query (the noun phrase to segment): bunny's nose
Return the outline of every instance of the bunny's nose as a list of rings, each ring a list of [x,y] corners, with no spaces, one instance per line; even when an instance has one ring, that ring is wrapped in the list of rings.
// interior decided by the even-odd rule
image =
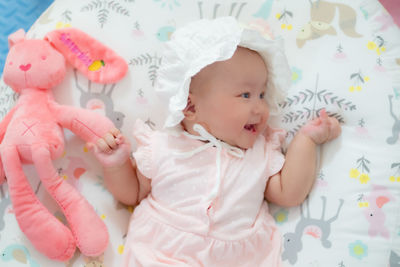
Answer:
[[[27,71],[31,68],[31,64],[27,64],[25,65],[20,65],[19,68],[23,71]]]

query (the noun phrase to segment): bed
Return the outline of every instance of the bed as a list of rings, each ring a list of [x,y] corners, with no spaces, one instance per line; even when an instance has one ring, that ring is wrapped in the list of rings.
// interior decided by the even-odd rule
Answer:
[[[292,72],[292,83],[286,99],[281,105],[283,114],[270,122],[285,129],[288,142],[302,124],[318,115],[323,108],[342,123],[342,137],[319,148],[319,165],[316,182],[307,200],[300,207],[286,208],[271,205],[270,210],[282,234],[282,257],[284,266],[313,267],[400,266],[400,30],[387,12],[377,0],[317,0],[225,0],[132,0],[118,1],[112,0],[70,1],[56,0],[40,17],[28,32],[28,38],[42,38],[48,32],[56,28],[73,26],[87,32],[122,55],[129,65],[128,75],[120,82],[106,86],[90,82],[70,67],[62,84],[54,88],[57,101],[61,103],[91,109],[107,116],[134,142],[130,134],[135,120],[140,117],[153,129],[160,128],[164,119],[162,104],[155,99],[154,89],[163,45],[171,36],[177,27],[195,19],[233,16],[247,24],[285,40],[285,47]],[[108,227],[110,238],[109,245],[103,256],[86,258],[77,251],[68,263],[52,261],[36,251],[19,229],[11,206],[6,183],[0,187],[0,266],[121,266],[128,222],[133,209],[116,202],[104,186],[101,168],[81,140],[66,129],[66,144],[64,156],[54,163],[62,177],[77,188],[85,196]],[[40,183],[34,168],[28,164],[24,169],[36,194],[55,216],[64,221],[64,217]],[[0,113],[3,118],[18,97],[1,80],[0,87]]]

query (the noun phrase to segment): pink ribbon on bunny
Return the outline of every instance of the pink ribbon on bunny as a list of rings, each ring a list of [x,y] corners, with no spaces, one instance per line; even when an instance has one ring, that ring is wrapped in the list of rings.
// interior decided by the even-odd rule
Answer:
[[[6,176],[13,209],[20,228],[36,248],[51,259],[66,261],[72,257],[77,246],[85,256],[98,256],[104,252],[108,244],[108,232],[104,223],[84,197],[73,187],[61,178],[51,161],[60,157],[64,150],[63,128],[67,128],[87,142],[95,142],[114,126],[109,119],[90,110],[59,104],[55,101],[51,89],[63,81],[66,71],[66,61],[94,82],[101,83],[114,83],[123,78],[128,68],[126,62],[112,50],[82,31],[72,28],[66,28],[49,32],[43,40],[25,40],[25,32],[20,30],[9,36],[10,51],[7,57],[3,74],[4,82],[20,95],[16,104],[0,123],[0,184],[4,182]],[[49,193],[56,201],[65,215],[68,222],[69,228],[62,223],[55,217],[40,203],[26,178],[22,167],[24,163],[34,164],[41,181]]]

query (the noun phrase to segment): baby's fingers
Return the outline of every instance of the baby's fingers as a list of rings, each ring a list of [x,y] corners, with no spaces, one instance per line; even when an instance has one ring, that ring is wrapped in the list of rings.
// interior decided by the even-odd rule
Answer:
[[[99,150],[98,146],[96,144],[89,142],[87,143],[85,144],[87,145],[85,145],[88,150],[93,152],[94,154],[101,153]]]
[[[319,113],[317,118],[316,118],[309,122],[310,125],[316,126],[320,127],[322,124],[326,124],[326,120],[328,119],[328,116],[325,109],[322,109]]]
[[[118,148],[118,145],[122,143],[121,140],[121,134],[119,130],[115,128],[112,128],[109,132],[104,135],[103,138],[102,138],[97,141],[97,145],[99,146],[100,150],[106,153],[108,153]]]
[[[117,136],[121,134],[120,130],[116,128],[112,128],[109,132],[111,134],[116,138]]]
[[[110,132],[106,134],[105,134],[103,138],[103,139],[107,145],[108,145],[111,150],[116,149],[118,145],[116,141],[116,137]]]
[[[327,116],[326,110],[324,107],[320,112],[319,117],[324,120],[328,118],[328,114]]]
[[[104,138],[99,138],[96,143],[98,149],[102,152],[107,153],[111,153],[112,151],[112,149],[106,141],[106,139]]]
[[[116,136],[115,140],[117,144],[117,145],[121,145],[121,144],[125,143],[125,139],[123,135],[121,134],[120,134]]]
[[[337,138],[341,133],[341,127],[339,122],[336,118],[330,117],[329,120],[329,125],[330,133],[329,140],[331,140]]]
[[[317,120],[318,120],[318,124],[316,125],[321,125],[325,126],[329,124],[329,118],[327,114],[325,109],[322,109],[319,114],[319,116]]]

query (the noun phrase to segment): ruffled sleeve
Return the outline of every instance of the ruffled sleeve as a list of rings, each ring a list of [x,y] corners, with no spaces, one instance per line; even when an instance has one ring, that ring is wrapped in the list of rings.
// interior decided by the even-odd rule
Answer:
[[[264,134],[266,142],[267,158],[268,159],[266,171],[268,178],[278,173],[282,169],[285,159],[285,158],[282,152],[282,146],[285,140],[286,132],[285,130],[276,128],[268,128]]]
[[[134,125],[133,130],[133,135],[136,141],[137,145],[137,150],[134,152],[132,154],[136,162],[138,168],[141,173],[146,177],[150,179],[154,176],[155,168],[154,162],[153,151],[153,143],[154,131],[140,119],[137,119]]]

